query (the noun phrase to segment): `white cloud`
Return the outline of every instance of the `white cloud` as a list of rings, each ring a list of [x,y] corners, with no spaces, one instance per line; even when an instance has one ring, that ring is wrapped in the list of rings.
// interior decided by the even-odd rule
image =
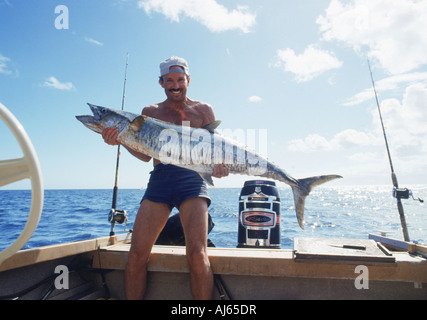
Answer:
[[[356,94],[352,97],[347,100],[348,101],[344,103],[345,106],[349,106],[359,104],[363,102],[368,100],[375,99],[373,88],[369,88],[364,90],[363,91]]]
[[[417,179],[427,171],[427,129],[427,84],[417,83],[408,86],[402,96],[401,101],[394,98],[384,100],[380,105],[393,162],[397,171],[407,177],[411,176]],[[288,149],[292,151],[309,152],[318,152],[323,151],[330,152],[338,150],[348,161],[341,169],[347,171],[347,175],[351,176],[356,172],[363,172],[375,175],[380,171],[384,171],[388,163],[385,150],[383,137],[377,107],[372,109],[372,128],[364,132],[350,129],[337,133],[332,139],[328,139],[318,134],[310,134],[306,138],[293,140],[288,143]]]
[[[375,61],[390,74],[397,74],[411,71],[420,66],[427,63],[427,38],[424,33],[427,28],[427,1],[407,0],[356,0],[343,2],[339,0],[331,0],[325,14],[317,18],[323,40],[343,42],[358,52],[367,51],[367,55]]]
[[[393,90],[395,92],[400,89],[402,85],[406,86],[418,83],[421,84],[427,85],[427,72],[414,72],[398,75],[392,76],[375,82],[375,87],[378,93],[389,91]],[[355,105],[363,102],[369,100],[375,99],[374,92],[372,86],[358,93],[352,97],[348,99],[349,100],[343,104],[345,105]]]
[[[92,38],[86,37],[85,36],[85,41],[86,41],[93,44],[100,46],[103,46],[103,43]]]
[[[250,29],[255,23],[256,19],[256,15],[249,12],[248,8],[244,6],[237,6],[237,9],[231,10],[231,11],[222,5],[217,3],[216,0],[140,0],[138,3],[138,7],[144,9],[147,14],[153,12],[161,13],[174,22],[180,22],[180,16],[185,16],[193,19],[199,22],[213,32],[220,32],[229,30],[240,29],[243,33],[248,33]]]
[[[294,151],[298,151],[307,152],[325,150],[330,150],[331,148],[331,144],[327,140],[327,139],[317,134],[310,134],[304,139],[296,139],[289,142],[289,147],[288,145],[289,150]]]
[[[361,163],[374,161],[378,161],[378,155],[377,153],[369,152],[362,152],[360,153],[356,153],[350,156],[349,159],[357,163]]]
[[[0,54],[0,74],[9,74],[11,73],[9,69],[8,71],[8,62],[10,62],[10,59]]]
[[[316,48],[312,44],[305,49],[303,54],[298,55],[291,49],[277,50],[277,56],[278,60],[274,65],[278,67],[283,67],[286,72],[290,72],[294,74],[297,81],[300,82],[308,81],[329,70],[341,67],[343,63],[337,59],[333,53]]]
[[[392,99],[384,100],[381,104],[381,109],[391,150],[392,158],[398,165],[397,172],[407,175],[424,175],[427,170],[427,144],[425,143],[427,140],[427,107],[427,86],[419,83],[407,87],[402,100]],[[374,113],[374,122],[378,121],[378,113]]]
[[[427,125],[427,84],[415,83],[407,87],[400,100],[395,98],[385,100],[381,102],[381,109],[394,168],[400,177],[421,183],[426,180],[427,164]],[[319,153],[324,152],[337,154],[344,160],[341,166],[335,169],[346,178],[357,181],[382,181],[389,177],[390,170],[377,108],[372,108],[372,123],[371,128],[365,131],[359,131],[351,129],[341,131],[330,139],[318,134],[311,134],[304,138],[290,141],[287,146],[290,151],[305,153],[317,152],[316,157],[321,157]]]
[[[263,99],[261,97],[257,96],[252,96],[248,98],[248,101],[252,103],[254,103],[261,102]]]
[[[427,147],[424,147],[427,136],[427,86],[419,83],[407,87],[401,103],[398,99],[390,99],[384,100],[381,104],[381,108],[383,119],[388,131],[394,136],[394,142],[397,147],[402,147],[410,145],[415,145],[427,151]],[[375,113],[374,121],[379,121]]]
[[[71,82],[63,83],[62,83],[58,80],[55,77],[51,76],[44,82],[42,86],[45,87],[52,87],[56,89],[63,90],[70,90],[74,88],[73,84]]]
[[[308,135],[305,139],[297,139],[290,141],[288,148],[292,151],[312,152],[315,151],[331,151],[361,146],[369,146],[373,145],[378,144],[379,140],[372,134],[368,132],[363,132],[352,129],[347,129],[337,134],[330,140],[317,134],[312,134]]]
[[[11,69],[12,62],[10,58],[3,56],[0,52],[0,74],[9,75],[14,75],[12,74],[18,75],[18,71],[17,70],[13,71]]]

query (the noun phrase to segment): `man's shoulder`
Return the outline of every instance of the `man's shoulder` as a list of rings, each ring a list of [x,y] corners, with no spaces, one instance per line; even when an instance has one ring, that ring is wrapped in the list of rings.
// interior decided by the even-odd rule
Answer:
[[[196,109],[196,110],[204,113],[208,112],[209,113],[213,113],[213,109],[211,105],[205,102],[199,101],[192,101],[192,108]]]
[[[159,111],[160,106],[160,102],[159,104],[155,104],[149,105],[143,108],[142,113],[142,115],[144,115],[152,117],[156,115]]]
[[[212,106],[211,105],[207,103],[202,101],[192,100],[191,99],[191,104],[193,107],[206,108],[212,108]]]
[[[193,101],[194,103],[193,107],[197,112],[199,116],[202,120],[202,125],[205,125],[215,121],[215,116],[214,111],[211,105],[207,103],[199,101]]]

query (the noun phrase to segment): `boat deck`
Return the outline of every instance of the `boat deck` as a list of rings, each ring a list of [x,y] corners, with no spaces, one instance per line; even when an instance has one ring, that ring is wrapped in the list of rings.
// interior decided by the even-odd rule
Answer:
[[[332,239],[295,239],[296,249],[262,249],[208,248],[208,254],[219,290],[215,290],[214,299],[262,300],[305,299],[427,299],[427,259],[404,251],[381,255],[367,247],[375,240],[357,240],[357,245],[349,239],[342,240]],[[117,299],[124,299],[124,274],[130,246],[128,236],[114,236],[21,251],[0,264],[0,296],[6,296],[27,288],[47,278],[55,279],[54,269],[58,265],[65,265],[77,271],[70,275],[70,290],[55,290],[48,299],[90,299],[98,297],[113,297]],[[149,260],[147,289],[145,298],[161,300],[171,299],[180,300],[192,299],[190,287],[189,274],[185,252],[185,247],[171,246],[154,246]],[[20,296],[24,299],[39,299],[52,283]]]

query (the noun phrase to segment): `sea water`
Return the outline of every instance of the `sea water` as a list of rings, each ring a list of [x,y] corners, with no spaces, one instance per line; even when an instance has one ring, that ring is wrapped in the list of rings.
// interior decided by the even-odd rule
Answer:
[[[306,198],[305,213],[305,230],[300,228],[296,219],[292,195],[290,188],[279,189],[281,200],[281,248],[292,249],[294,238],[358,238],[367,239],[369,233],[380,231],[392,232],[388,236],[399,239],[403,239],[401,226],[396,204],[396,199],[392,197],[392,188],[388,186],[355,186],[351,187],[318,187]],[[38,227],[23,249],[96,238],[109,235],[110,227],[108,216],[112,201],[112,190],[44,190],[44,206]],[[239,188],[213,188],[208,190],[213,201],[209,210],[215,226],[208,236],[217,247],[235,248],[237,245]],[[19,237],[26,223],[31,205],[31,190],[4,190],[0,189],[0,250],[5,249]],[[411,241],[427,243],[427,206],[411,199],[402,200]],[[116,225],[116,234],[123,233],[132,228],[144,190],[124,189],[118,192],[117,209],[126,210],[128,214],[128,222],[126,226]],[[413,193],[418,197],[427,198],[427,185],[412,186]],[[171,214],[179,212],[175,208]]]

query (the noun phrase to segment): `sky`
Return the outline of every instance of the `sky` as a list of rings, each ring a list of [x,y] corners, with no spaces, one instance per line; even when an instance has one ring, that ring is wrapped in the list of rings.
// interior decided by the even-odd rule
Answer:
[[[427,39],[427,1],[411,0],[270,0],[266,1],[244,0],[40,0],[0,0],[0,102],[8,108],[23,125],[37,152],[46,189],[70,189],[113,188],[114,182],[117,148],[105,144],[100,136],[84,127],[74,116],[91,113],[86,102],[115,109],[121,109],[126,59],[129,54],[125,102],[125,110],[139,114],[144,106],[163,101],[166,95],[158,83],[160,62],[171,56],[182,56],[188,61],[191,75],[188,97],[212,104],[217,119],[222,120],[220,128],[224,134],[240,136],[293,177],[300,178],[324,174],[341,174],[345,179],[329,182],[329,186],[391,184],[390,169],[367,61],[371,63],[394,167],[401,187],[427,183]],[[153,164],[141,162],[122,149],[118,188],[145,188]],[[5,124],[0,120],[0,161],[22,157],[22,151]],[[216,187],[241,187],[248,176],[231,176],[214,180]],[[5,186],[0,189],[30,188],[29,179]]]

